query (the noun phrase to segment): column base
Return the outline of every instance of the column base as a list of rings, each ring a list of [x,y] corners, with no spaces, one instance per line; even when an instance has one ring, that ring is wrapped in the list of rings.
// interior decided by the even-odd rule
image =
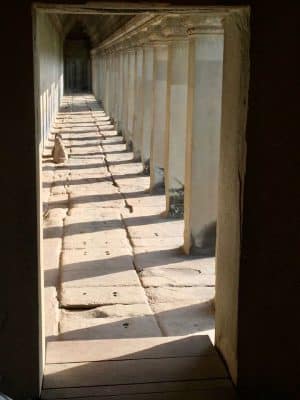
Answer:
[[[133,160],[136,162],[141,162],[141,155],[139,151],[134,151],[134,156]]]
[[[148,176],[150,176],[150,159],[146,159],[148,160],[143,161],[143,175]]]
[[[169,195],[168,199],[169,203],[168,212],[168,216],[176,218],[183,218],[184,214],[184,188],[179,188],[181,189],[170,189],[169,191]]]
[[[164,168],[163,168],[156,166],[155,168],[154,166],[153,176],[150,169],[150,175],[151,176],[150,183],[150,192],[153,193],[158,193],[160,194],[165,192],[165,187],[164,172]]]
[[[131,140],[128,140],[126,143],[126,151],[131,152],[133,152],[133,144]]]
[[[192,244],[190,250],[190,254],[195,255],[206,257],[215,257],[216,239],[216,222],[211,223],[206,225],[197,235],[192,237]]]

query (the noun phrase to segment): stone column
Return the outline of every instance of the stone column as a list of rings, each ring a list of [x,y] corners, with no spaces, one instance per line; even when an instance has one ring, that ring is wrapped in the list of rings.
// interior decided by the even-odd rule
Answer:
[[[224,52],[223,75],[222,109],[219,186],[216,267],[216,295],[215,299],[216,323],[216,333],[215,337],[216,345],[226,361],[234,382],[237,382],[239,366],[242,358],[240,349],[241,321],[239,314],[242,307],[243,319],[250,314],[254,320],[257,314],[253,309],[258,304],[254,301],[249,309],[248,301],[241,301],[240,297],[242,292],[241,287],[240,274],[244,275],[244,284],[248,286],[250,276],[257,278],[257,272],[253,275],[252,269],[240,270],[243,266],[249,267],[248,263],[241,266],[242,221],[243,223],[244,184],[246,165],[246,145],[245,134],[248,106],[249,74],[249,27],[249,10],[229,14],[224,20]],[[243,329],[248,329],[245,323]]]
[[[109,114],[109,108],[110,92],[109,87],[110,89],[110,55],[108,50],[106,50],[105,53],[105,87],[104,104],[104,108],[107,114]]]
[[[116,70],[117,72],[116,63],[116,48],[114,47],[112,48],[111,49],[111,70],[110,91],[110,116],[113,122],[116,118],[116,93],[115,93],[117,77]]]
[[[153,119],[151,139],[150,170],[150,191],[154,192],[164,189],[165,152],[166,133],[167,113],[167,103],[168,99],[167,95],[168,69],[168,63],[169,57],[168,44],[164,36],[160,31],[157,30],[149,36],[154,47],[154,78],[153,82],[154,88],[153,100],[154,104],[153,111]]]
[[[116,96],[118,105],[117,110],[117,121],[116,128],[119,134],[121,132],[122,122],[122,112],[124,104],[123,93],[123,50],[120,46],[118,54],[118,80],[116,88]]]
[[[190,38],[189,49],[189,77],[188,120],[186,150],[185,188],[184,211],[185,226],[184,235],[184,249],[187,254],[191,252],[196,254],[211,255],[215,254],[218,179],[220,136],[222,87],[223,53],[223,30],[220,18],[214,17],[198,17],[190,20],[188,33]]]
[[[143,82],[143,115],[142,130],[141,157],[143,165],[143,170],[145,175],[150,175],[150,161],[151,139],[152,130],[153,122],[153,114],[154,102],[153,97],[154,91],[153,93],[154,86],[153,82],[154,76],[154,47],[148,43],[144,45],[143,72],[144,79]]]
[[[128,150],[131,151],[133,150],[133,127],[134,119],[135,97],[135,72],[136,54],[136,50],[134,47],[130,47],[128,51],[128,84],[127,99],[128,105],[127,124],[126,141]]]
[[[184,189],[185,167],[185,150],[187,123],[188,78],[188,43],[187,28],[185,27],[182,19],[172,18],[169,26],[166,27],[165,32],[169,40],[169,55],[170,59],[169,66],[168,95],[169,96],[167,116],[166,141],[165,162],[165,181],[166,203],[166,215],[177,217],[183,217],[184,211]]]
[[[100,72],[99,70],[100,78],[100,99],[103,103],[104,98],[105,86],[104,84],[105,80],[105,61],[103,51],[101,51],[100,54]]]
[[[122,121],[121,126],[123,138],[126,140],[127,134],[127,127],[128,107],[128,102],[127,104],[128,98],[128,59],[129,57],[128,52],[127,45],[125,44],[123,56],[123,98],[122,117]]]
[[[144,91],[143,82],[143,66],[144,50],[142,46],[144,39],[144,34],[139,34],[136,50],[135,76],[135,101],[134,116],[133,139],[133,145],[134,159],[140,162],[141,158],[142,135],[143,117],[143,89]]]

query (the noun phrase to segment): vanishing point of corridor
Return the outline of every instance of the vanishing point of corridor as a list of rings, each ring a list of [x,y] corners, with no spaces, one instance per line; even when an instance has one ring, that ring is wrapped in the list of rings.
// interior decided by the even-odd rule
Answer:
[[[110,119],[92,95],[65,95],[50,137],[50,144],[55,134],[59,133],[68,152],[68,160],[63,164],[53,164],[50,145],[43,162],[44,228],[44,257],[46,304],[46,331],[48,339],[46,366],[44,381],[45,398],[59,398],[57,390],[63,387],[121,385],[127,382],[120,369],[111,383],[111,374],[93,375],[89,369],[81,368],[70,376],[70,363],[94,362],[126,357],[122,352],[125,346],[128,359],[137,358],[136,353],[144,354],[141,371],[130,372],[131,383],[137,384],[160,381],[165,382],[177,380],[176,367],[177,358],[182,363],[180,380],[201,381],[205,379],[218,383],[213,390],[228,390],[229,399],[233,395],[226,371],[210,342],[207,335],[213,340],[214,325],[213,310],[214,286],[214,258],[202,258],[183,255],[181,248],[183,241],[183,219],[165,218],[165,194],[149,194],[149,177],[143,174],[142,163],[133,159],[133,153],[126,151],[126,145],[115,129]],[[159,368],[154,372],[153,367],[145,365],[145,359],[156,359],[159,353]],[[195,368],[194,362],[199,363],[200,354],[207,360],[202,368]],[[201,387],[194,384],[188,387],[197,390]]]

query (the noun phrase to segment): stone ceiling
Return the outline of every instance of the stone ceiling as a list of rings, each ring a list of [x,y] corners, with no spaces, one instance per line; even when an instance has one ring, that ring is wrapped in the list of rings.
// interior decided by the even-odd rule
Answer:
[[[85,33],[90,39],[91,43],[93,47],[100,43],[123,25],[132,18],[135,16],[133,15],[122,15],[118,14],[104,15],[73,14],[72,14],[56,14],[55,17],[59,21],[64,37],[78,24],[82,26]]]

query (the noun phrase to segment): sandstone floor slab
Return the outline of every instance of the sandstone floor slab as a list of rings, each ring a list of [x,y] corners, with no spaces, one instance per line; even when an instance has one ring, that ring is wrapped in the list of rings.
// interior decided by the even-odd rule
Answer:
[[[161,336],[161,331],[154,317],[150,315],[146,315],[129,317],[83,318],[82,316],[68,315],[64,314],[61,319],[60,324],[60,340],[80,340],[105,339],[151,337]]]
[[[88,308],[98,306],[117,304],[121,304],[125,305],[132,304],[140,304],[147,303],[147,298],[142,287],[135,286],[119,287],[114,286],[112,287],[105,287],[100,287],[67,288],[63,289],[60,294],[60,305],[66,308]]]
[[[214,298],[215,293],[215,289],[212,287],[160,287],[156,288],[150,288],[146,289],[146,293],[151,304],[158,303],[174,303],[178,302],[180,303],[184,302],[197,303],[208,301]]]

